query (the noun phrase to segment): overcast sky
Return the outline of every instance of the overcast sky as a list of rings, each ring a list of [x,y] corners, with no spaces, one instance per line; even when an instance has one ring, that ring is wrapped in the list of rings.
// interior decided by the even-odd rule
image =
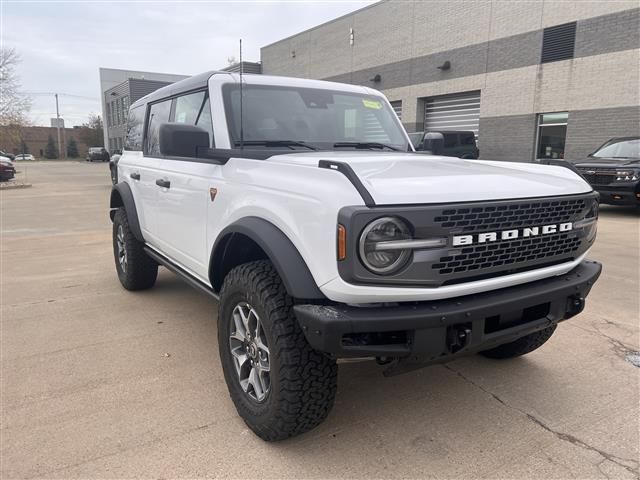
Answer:
[[[365,6],[372,1],[235,1],[164,2],[92,1],[40,2],[0,0],[1,18],[1,39],[3,46],[16,48],[22,60],[18,70],[23,90],[32,94],[33,103],[31,117],[36,125],[49,125],[49,118],[56,116],[53,92],[60,93],[61,114],[67,126],[83,123],[90,112],[101,113],[98,67],[106,67],[190,75],[227,66],[227,58],[238,55],[238,38],[243,37],[243,58],[248,61],[260,61],[259,48],[263,46]]]

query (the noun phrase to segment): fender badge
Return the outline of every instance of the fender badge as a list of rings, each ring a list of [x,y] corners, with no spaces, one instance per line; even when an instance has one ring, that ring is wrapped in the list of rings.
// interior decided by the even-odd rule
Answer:
[[[211,201],[213,202],[215,199],[218,192],[217,188],[213,188],[213,187],[209,189],[210,197]]]

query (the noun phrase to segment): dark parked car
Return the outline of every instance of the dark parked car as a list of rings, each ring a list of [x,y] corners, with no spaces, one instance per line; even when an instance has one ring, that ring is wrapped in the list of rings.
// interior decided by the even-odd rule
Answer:
[[[8,158],[12,161],[16,160],[14,155],[9,153],[2,150],[0,150],[0,157],[4,157]]]
[[[8,157],[0,156],[0,181],[7,181],[13,179],[16,171],[13,163]]]
[[[89,147],[86,157],[86,160],[92,162],[96,160],[99,161],[109,161],[110,158],[109,153],[104,147]]]
[[[409,136],[416,151],[428,151],[434,154],[439,155],[456,157],[468,159],[476,159],[480,156],[476,143],[475,135],[473,131],[437,131],[429,130],[424,132],[409,133]],[[428,133],[438,133],[442,135],[443,139],[443,145],[437,149],[442,151],[435,151],[430,144]]]
[[[640,205],[640,137],[622,137],[610,139],[606,142],[593,153],[589,154],[587,158],[572,162],[582,175],[600,194],[600,202],[609,204],[622,205]]]

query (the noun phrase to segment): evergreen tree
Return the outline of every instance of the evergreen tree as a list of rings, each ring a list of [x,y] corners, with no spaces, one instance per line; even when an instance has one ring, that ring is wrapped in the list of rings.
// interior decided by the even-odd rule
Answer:
[[[46,159],[57,159],[58,157],[58,150],[56,146],[52,135],[50,134],[48,137],[47,145],[46,145],[44,154]]]
[[[78,156],[78,152],[77,143],[73,137],[70,137],[70,138],[67,144],[67,157],[70,158],[77,158]]]

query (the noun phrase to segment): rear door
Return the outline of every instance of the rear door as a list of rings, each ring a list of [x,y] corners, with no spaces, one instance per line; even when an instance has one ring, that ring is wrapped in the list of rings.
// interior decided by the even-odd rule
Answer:
[[[153,235],[154,211],[153,206],[156,196],[155,188],[151,188],[149,183],[153,175],[153,171],[151,167],[152,159],[143,156],[143,134],[145,126],[145,119],[147,108],[146,103],[130,109],[127,121],[127,132],[123,152],[117,164],[119,182],[125,182],[130,186],[134,199],[141,229],[146,242],[152,240]]]
[[[219,175],[220,166],[198,159],[162,157],[157,161],[156,178],[168,183],[158,187],[157,224],[157,239],[164,253],[194,275],[207,283],[209,254],[207,250],[207,210],[210,199],[210,187],[211,179]],[[172,122],[199,126],[209,133],[210,145],[213,146],[213,131],[210,102],[206,89],[177,96],[174,100]]]

